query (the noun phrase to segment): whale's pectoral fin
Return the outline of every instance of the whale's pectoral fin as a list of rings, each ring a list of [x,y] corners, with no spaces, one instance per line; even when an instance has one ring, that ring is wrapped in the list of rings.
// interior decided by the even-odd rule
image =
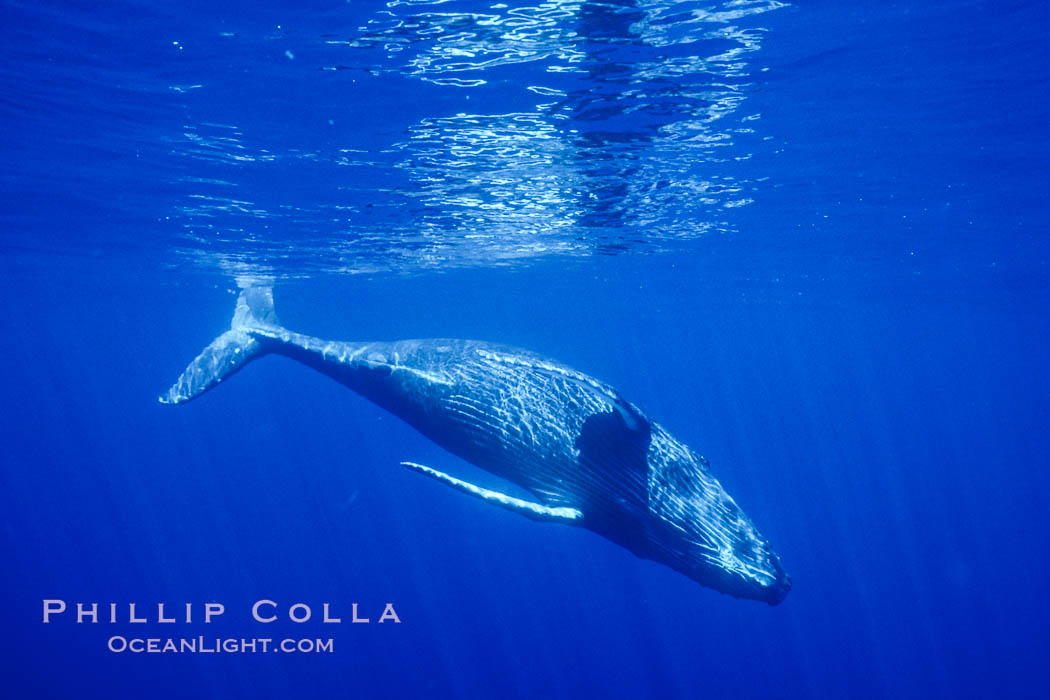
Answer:
[[[651,424],[640,413],[629,417],[615,405],[609,413],[593,413],[584,422],[575,444],[579,452],[579,460],[582,467],[602,472],[608,475],[616,475],[634,490],[644,493],[648,470],[647,457],[651,441]]]
[[[426,466],[407,461],[400,464],[431,477],[463,492],[480,498],[536,520],[572,523],[581,520],[583,516],[582,511],[569,507],[550,507],[521,499],[475,485]]]

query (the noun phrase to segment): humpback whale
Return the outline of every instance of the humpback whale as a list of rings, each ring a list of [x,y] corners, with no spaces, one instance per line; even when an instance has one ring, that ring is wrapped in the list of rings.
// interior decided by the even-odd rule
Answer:
[[[405,340],[392,342],[334,342],[296,333],[281,327],[274,310],[272,286],[253,286],[241,291],[230,327],[200,353],[159,401],[176,405],[200,396],[257,358],[269,354],[290,357],[330,377],[397,416],[449,452],[523,488],[536,499],[527,500],[475,485],[425,465],[406,461],[402,465],[461,491],[536,520],[560,522],[590,529],[641,557],[665,564],[701,584],[733,596],[779,604],[792,584],[771,546],[711,473],[708,461],[677,440],[611,386],[557,362],[528,351],[488,342],[448,339]]]

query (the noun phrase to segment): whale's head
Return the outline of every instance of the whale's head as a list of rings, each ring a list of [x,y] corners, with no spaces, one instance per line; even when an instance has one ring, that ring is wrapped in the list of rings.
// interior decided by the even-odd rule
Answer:
[[[791,580],[771,546],[711,473],[707,461],[669,435],[661,428],[654,426],[653,437],[648,456],[648,496],[647,551],[641,555],[668,565],[704,585],[734,596],[758,600],[774,605],[782,601],[791,588]]]

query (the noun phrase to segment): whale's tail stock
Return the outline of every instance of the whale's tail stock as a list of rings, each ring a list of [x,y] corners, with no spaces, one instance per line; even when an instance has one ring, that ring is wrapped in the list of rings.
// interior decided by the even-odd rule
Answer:
[[[199,396],[215,386],[253,360],[267,353],[263,343],[251,334],[252,330],[271,329],[279,327],[274,307],[272,286],[245,286],[238,297],[230,328],[215,339],[190,363],[171,388],[159,397],[160,403],[173,404],[183,403]]]

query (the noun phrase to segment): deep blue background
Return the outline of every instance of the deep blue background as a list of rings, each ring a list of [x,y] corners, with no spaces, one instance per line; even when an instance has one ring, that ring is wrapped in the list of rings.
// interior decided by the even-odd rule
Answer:
[[[760,114],[747,160],[718,166],[749,186],[753,203],[722,212],[719,231],[668,248],[622,246],[623,254],[541,256],[514,266],[410,265],[347,276],[294,258],[297,249],[322,257],[322,216],[262,222],[258,237],[200,238],[201,211],[186,211],[192,178],[239,177],[240,170],[185,156],[184,126],[237,123],[276,153],[386,144],[404,123],[459,110],[465,93],[443,91],[400,74],[362,75],[358,83],[319,83],[326,55],[301,74],[287,70],[284,44],[248,41],[224,49],[219,32],[266,38],[276,24],[300,27],[293,52],[301,63],[320,32],[347,33],[383,8],[379,3],[156,11],[129,4],[101,8],[4,5],[0,213],[3,443],[0,495],[3,553],[0,659],[4,697],[407,697],[1042,697],[1046,686],[1050,405],[1047,174],[1050,163],[1047,16],[1039,3],[812,3],[777,9],[752,22],[765,30],[742,113]],[[325,378],[279,358],[259,362],[199,401],[175,409],[155,402],[191,358],[228,323],[235,285],[222,266],[243,252],[261,256],[278,276],[278,311],[287,327],[323,337],[361,339],[449,336],[488,339],[534,349],[603,379],[711,460],[716,475],[777,548],[795,584],[779,608],[722,596],[582,530],[532,523],[400,469],[408,458],[482,481],[486,475],[451,458],[404,425]],[[104,649],[110,633],[334,636],[334,656],[114,655]],[[40,624],[42,598],[147,604],[222,601],[229,609],[222,623],[206,626]],[[345,175],[347,188],[366,187],[368,174],[278,160],[229,185],[320,212]],[[264,627],[248,621],[250,603],[259,598],[375,610],[393,601],[404,624]],[[516,100],[512,71],[474,99]],[[195,102],[170,87],[200,82],[220,88]],[[391,208],[390,225],[413,225],[412,211]],[[351,110],[353,124],[327,123],[336,107]],[[386,248],[372,241],[365,259],[383,261]]]

